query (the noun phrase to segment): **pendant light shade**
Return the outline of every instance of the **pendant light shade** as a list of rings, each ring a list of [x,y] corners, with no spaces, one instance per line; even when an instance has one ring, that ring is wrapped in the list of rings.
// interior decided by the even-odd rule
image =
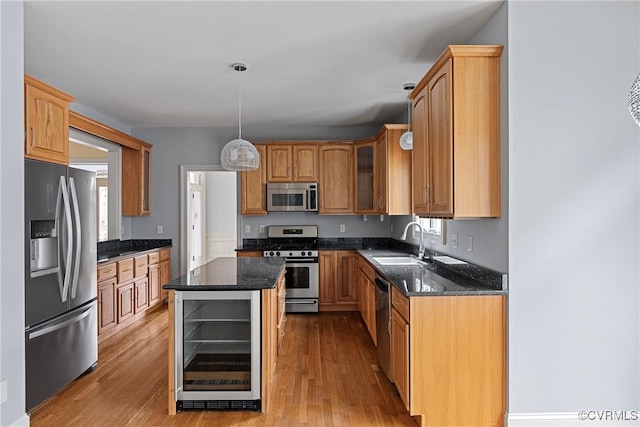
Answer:
[[[224,169],[234,171],[244,171],[255,170],[259,167],[260,161],[260,156],[255,146],[248,141],[242,138],[241,129],[241,88],[239,83],[239,99],[238,106],[239,110],[238,119],[238,123],[239,131],[238,138],[230,141],[224,146],[221,155],[221,164]],[[236,72],[243,72],[247,69],[246,65],[240,63],[236,63],[231,66]]]
[[[628,108],[631,115],[634,120],[639,127],[640,125],[640,74],[638,74],[630,90],[628,98]]]
[[[403,150],[413,150],[413,133],[411,130],[411,103],[409,99],[408,104],[408,129],[401,136],[399,141],[400,145]],[[413,90],[415,87],[415,83],[405,83],[402,88],[407,91]]]

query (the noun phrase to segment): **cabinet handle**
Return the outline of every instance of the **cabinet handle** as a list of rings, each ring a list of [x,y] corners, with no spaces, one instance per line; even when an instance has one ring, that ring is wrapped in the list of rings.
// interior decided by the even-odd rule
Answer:
[[[31,129],[31,147],[34,147],[35,143],[35,133],[33,127],[29,128]]]

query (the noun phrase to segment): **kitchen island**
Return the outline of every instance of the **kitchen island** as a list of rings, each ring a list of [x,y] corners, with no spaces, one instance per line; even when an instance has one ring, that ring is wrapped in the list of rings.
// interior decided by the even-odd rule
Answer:
[[[216,259],[172,281],[163,287],[169,291],[169,321],[168,406],[169,414],[175,414],[177,409],[246,409],[266,411],[274,373],[279,343],[284,335],[284,258],[223,258]]]

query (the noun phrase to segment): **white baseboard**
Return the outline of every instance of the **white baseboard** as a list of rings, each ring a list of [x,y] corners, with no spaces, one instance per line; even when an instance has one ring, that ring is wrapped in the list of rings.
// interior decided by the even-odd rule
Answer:
[[[28,415],[24,413],[24,415],[14,421],[7,426],[9,427],[29,427],[30,425],[30,419]]]
[[[611,426],[613,427],[640,426],[640,411],[636,410],[620,411],[597,411],[592,411],[573,412],[553,413],[510,413],[507,417],[507,427],[514,427],[606,427]]]

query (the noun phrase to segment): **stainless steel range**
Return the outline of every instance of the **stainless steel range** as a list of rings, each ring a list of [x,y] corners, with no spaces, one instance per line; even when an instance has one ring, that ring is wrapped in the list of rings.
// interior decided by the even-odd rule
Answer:
[[[286,312],[318,312],[319,284],[319,271],[317,241],[317,225],[305,225],[303,226],[269,226],[267,234],[269,240],[266,249],[263,253],[263,257],[286,257],[286,274],[285,278],[286,292]]]

